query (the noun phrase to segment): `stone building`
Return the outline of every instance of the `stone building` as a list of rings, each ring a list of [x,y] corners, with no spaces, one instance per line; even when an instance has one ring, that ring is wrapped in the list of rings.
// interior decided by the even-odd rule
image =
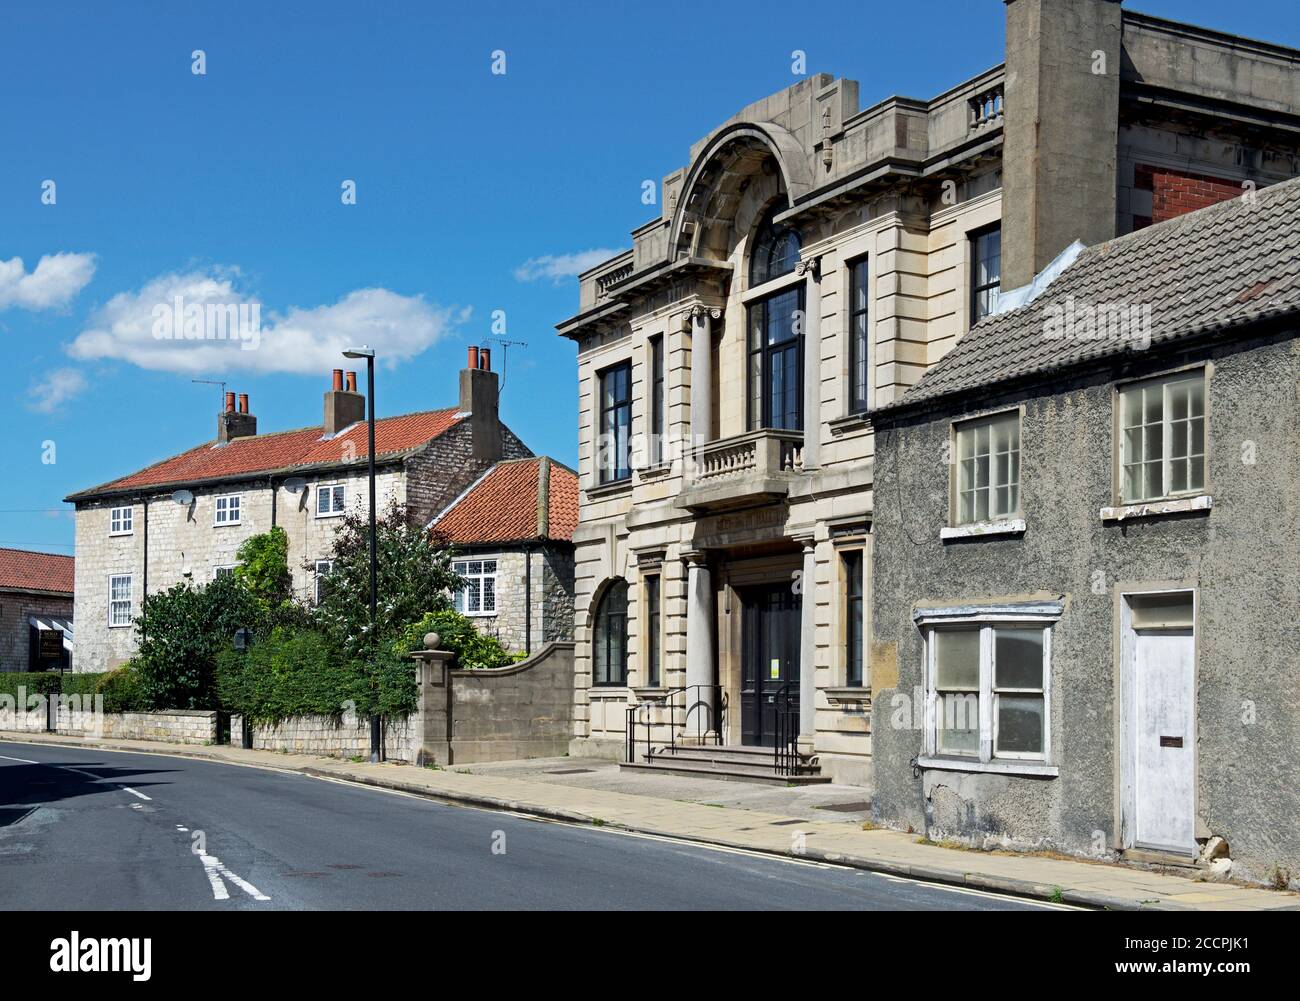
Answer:
[[[74,561],[72,557],[40,552],[0,548],[0,672],[62,670],[70,666],[73,644],[73,593]]]
[[[73,494],[67,500],[76,505],[76,611],[82,630],[73,665],[76,671],[107,670],[129,659],[138,647],[133,621],[139,614],[142,598],[184,581],[202,585],[236,566],[236,551],[244,540],[278,525],[286,531],[295,593],[304,601],[314,600],[338,519],[348,510],[365,510],[368,499],[366,400],[356,389],[355,373],[336,370],[324,400],[323,424],[297,430],[259,434],[246,396],[227,393],[226,411],[219,415],[216,439],[111,482]],[[469,348],[469,366],[460,372],[459,406],[376,420],[377,505],[381,512],[394,500],[426,524],[501,460],[528,458],[532,453],[498,416],[498,383],[487,349]]]
[[[873,411],[894,401],[946,355],[973,324],[998,308],[1000,294],[1026,286],[1073,243],[1097,244],[1174,214],[1300,174],[1300,52],[1123,10],[1116,0],[1009,0],[1006,61],[927,100],[893,97],[862,109],[858,82],[817,73],[742,110],[692,145],[686,165],[663,178],[660,214],[632,232],[632,248],[580,276],[579,312],[557,328],[577,344],[581,515],[575,538],[578,689],[574,752],[623,756],[629,720],[658,723],[656,738],[704,732],[728,745],[764,747],[795,731],[807,770],[857,784],[871,781],[873,666],[869,645],[875,506]]]
[[[902,397],[877,411],[875,554],[873,594],[874,812],[879,822],[979,844],[1190,861],[1212,835],[1227,840],[1236,874],[1272,882],[1277,871],[1300,877],[1300,291],[1300,178],[1089,248],[1032,302],[982,322]]]
[[[572,538],[578,515],[577,475],[572,470],[547,457],[505,460],[488,470],[431,522],[430,529],[456,548],[453,569],[466,580],[466,587],[454,596],[455,608],[471,618],[482,633],[498,638],[512,650],[532,653],[538,646],[555,641],[572,640],[574,568]]]

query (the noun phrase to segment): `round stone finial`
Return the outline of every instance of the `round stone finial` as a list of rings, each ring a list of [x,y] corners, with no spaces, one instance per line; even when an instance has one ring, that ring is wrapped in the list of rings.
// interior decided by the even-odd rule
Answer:
[[[438,633],[434,632],[429,632],[424,635],[423,640],[424,646],[426,650],[435,650],[439,647],[441,639]]]

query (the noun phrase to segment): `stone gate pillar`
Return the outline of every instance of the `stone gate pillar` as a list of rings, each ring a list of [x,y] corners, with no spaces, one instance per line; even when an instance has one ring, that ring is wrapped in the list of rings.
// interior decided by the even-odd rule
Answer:
[[[439,649],[440,637],[435,633],[428,633],[424,638],[425,649],[413,652],[410,656],[416,661],[417,707],[411,719],[411,740],[413,745],[415,765],[422,766],[427,764],[446,765],[451,764],[450,741],[450,689],[449,664],[453,657],[451,652]]]

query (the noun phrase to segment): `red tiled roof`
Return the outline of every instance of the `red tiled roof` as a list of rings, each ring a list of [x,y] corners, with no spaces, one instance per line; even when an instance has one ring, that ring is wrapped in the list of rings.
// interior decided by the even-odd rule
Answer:
[[[234,476],[259,474],[292,467],[343,462],[368,457],[368,434],[366,422],[359,422],[333,438],[323,441],[323,429],[318,427],[237,438],[224,445],[208,442],[129,475],[71,496],[81,497],[132,488],[177,483],[189,483]],[[442,434],[460,421],[464,415],[455,408],[450,408],[376,420],[376,458],[396,454],[418,446]]]
[[[521,541],[540,537],[537,513],[540,457],[497,463],[434,521],[433,528],[453,543],[474,544]],[[578,481],[574,472],[552,460],[548,460],[550,467],[548,503],[550,525],[545,537],[554,540],[571,541],[578,522]]]
[[[48,592],[72,595],[74,588],[74,558],[70,556],[21,550],[0,548],[0,588],[19,590]]]

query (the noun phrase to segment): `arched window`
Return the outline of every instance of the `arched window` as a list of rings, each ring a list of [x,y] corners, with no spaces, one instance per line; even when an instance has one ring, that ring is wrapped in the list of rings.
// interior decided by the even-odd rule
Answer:
[[[755,233],[750,258],[750,286],[755,286],[792,272],[800,259],[801,241],[796,231],[773,221],[774,209],[766,217]]]
[[[618,580],[607,587],[598,604],[593,621],[592,636],[593,662],[593,684],[599,686],[621,686],[627,683],[627,647],[626,643],[628,596],[628,586],[625,580]]]

